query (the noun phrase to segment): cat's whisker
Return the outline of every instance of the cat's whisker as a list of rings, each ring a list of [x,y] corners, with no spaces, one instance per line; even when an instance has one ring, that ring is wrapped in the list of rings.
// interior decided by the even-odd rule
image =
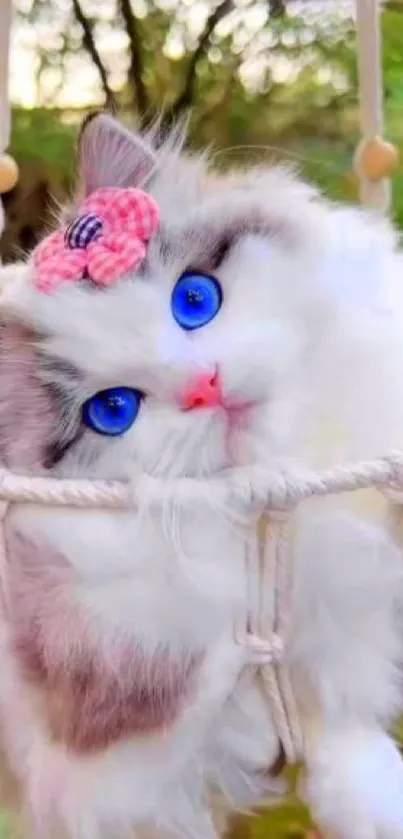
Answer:
[[[146,482],[140,497],[140,502],[137,507],[137,511],[136,514],[139,521],[139,525],[141,528],[144,524],[146,531],[152,523],[151,511],[152,503],[151,505],[152,497],[151,492]]]
[[[175,462],[176,456],[176,448],[179,448],[180,444],[180,435],[171,429],[166,434],[165,443],[162,448],[162,452],[156,452],[155,458],[154,462],[150,464],[150,472],[156,476],[161,477],[168,473],[171,467],[172,462]]]
[[[319,167],[335,173],[340,173],[340,167],[328,162],[306,155],[302,155],[290,150],[271,144],[244,144],[217,150],[210,155],[213,160],[227,156],[234,156],[240,152],[247,152],[249,155],[251,151],[270,153],[274,153],[279,156],[298,163],[305,163]],[[250,156],[248,161],[250,163]]]

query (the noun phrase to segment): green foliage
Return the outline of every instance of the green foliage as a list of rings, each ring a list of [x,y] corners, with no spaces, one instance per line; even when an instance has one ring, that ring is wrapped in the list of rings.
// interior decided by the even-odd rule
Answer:
[[[23,162],[34,167],[40,163],[42,168],[45,162],[47,172],[51,180],[55,178],[61,182],[67,182],[72,175],[74,156],[75,126],[61,118],[61,114],[52,112],[46,109],[36,109],[30,110],[14,109],[12,119],[11,152],[19,162]]]
[[[306,810],[298,801],[290,801],[290,803],[265,811],[250,820],[250,839],[290,839],[305,839],[307,829],[313,825]]]

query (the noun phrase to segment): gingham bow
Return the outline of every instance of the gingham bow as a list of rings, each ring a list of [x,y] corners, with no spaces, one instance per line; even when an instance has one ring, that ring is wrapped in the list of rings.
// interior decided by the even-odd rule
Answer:
[[[64,281],[76,281],[86,277],[98,285],[107,286],[129,271],[135,271],[144,260],[148,243],[159,222],[159,213],[157,205],[150,195],[138,189],[102,188],[93,193],[84,203],[77,218],[67,227],[53,233],[37,246],[33,253],[34,279],[37,288],[48,292]]]

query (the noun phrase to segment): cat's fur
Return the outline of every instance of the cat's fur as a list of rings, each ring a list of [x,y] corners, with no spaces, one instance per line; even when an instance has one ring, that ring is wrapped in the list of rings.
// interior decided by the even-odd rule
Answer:
[[[140,273],[104,290],[66,283],[49,295],[35,291],[30,263],[4,269],[0,353],[0,457],[6,468],[22,473],[135,480],[144,472],[163,478],[213,476],[225,468],[247,466],[272,472],[284,465],[377,454],[401,444],[403,436],[403,340],[399,258],[390,228],[355,211],[330,207],[291,174],[274,168],[214,178],[203,159],[189,160],[170,142],[158,153],[152,137],[137,138],[101,115],[84,126],[80,148],[80,197],[99,186],[145,186],[160,204],[162,222]],[[255,804],[283,787],[269,771],[279,755],[276,733],[252,671],[244,669],[244,652],[233,643],[232,625],[245,600],[243,531],[227,510],[214,508],[207,496],[193,509],[178,503],[153,507],[144,495],[137,513],[65,510],[15,505],[7,518],[9,562],[5,572],[7,604],[0,649],[0,708],[5,752],[21,787],[32,835],[46,839],[64,834],[70,839],[127,839],[130,835],[214,837],[211,798],[231,809]],[[342,839],[396,839],[403,834],[403,766],[386,729],[400,707],[399,662],[402,647],[396,609],[403,587],[402,556],[383,528],[347,511],[336,512],[334,503],[301,507],[296,525],[295,556],[297,578],[294,634],[288,656],[301,715],[307,730],[306,794],[316,816]],[[225,303],[218,317],[199,332],[184,333],[171,317],[170,294],[177,277],[190,266],[216,274],[223,286]],[[134,426],[120,439],[102,438],[81,425],[81,405],[92,393],[113,385],[131,385],[147,394]],[[174,397],[199,369],[212,370],[218,364],[229,410],[180,411]]]

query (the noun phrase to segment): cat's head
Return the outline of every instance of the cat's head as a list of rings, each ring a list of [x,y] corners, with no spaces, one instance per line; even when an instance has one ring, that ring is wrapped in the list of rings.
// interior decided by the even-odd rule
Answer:
[[[78,199],[67,217],[73,221],[81,201],[102,187],[138,187],[148,192],[159,206],[160,223],[150,240],[142,267],[102,289],[87,280],[61,283],[48,293],[35,287],[33,262],[4,269],[0,343],[0,460],[12,469],[48,471],[74,476],[130,478],[139,470],[164,476],[209,475],[234,464],[277,461],[292,454],[303,415],[308,410],[313,372],[337,316],[334,261],[328,255],[336,248],[333,215],[315,192],[283,169],[265,168],[226,176],[212,172],[205,159],[184,157],[177,137],[157,149],[153,136],[134,136],[108,116],[98,115],[85,125],[80,138]]]

